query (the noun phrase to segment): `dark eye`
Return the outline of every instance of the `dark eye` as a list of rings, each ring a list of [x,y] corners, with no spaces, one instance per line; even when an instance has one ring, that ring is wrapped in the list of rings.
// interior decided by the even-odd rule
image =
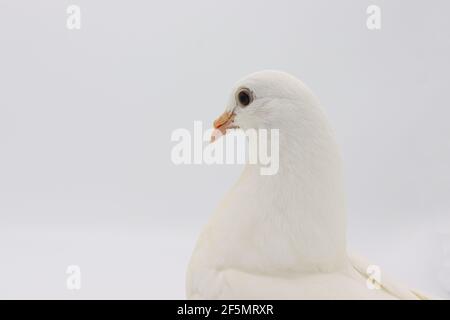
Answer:
[[[240,89],[240,90],[237,95],[237,99],[239,103],[242,107],[246,107],[247,106],[253,101],[252,94],[249,89]]]

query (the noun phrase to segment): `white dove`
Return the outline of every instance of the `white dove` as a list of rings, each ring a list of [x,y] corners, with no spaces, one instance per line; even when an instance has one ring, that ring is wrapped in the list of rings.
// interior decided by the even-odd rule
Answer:
[[[346,213],[341,156],[333,131],[321,106],[310,90],[298,79],[286,73],[277,71],[262,71],[247,76],[236,84],[225,112],[215,123],[215,127],[223,133],[230,128],[279,130],[279,169],[276,175],[260,175],[259,165],[247,165],[238,181],[225,197],[200,235],[188,268],[186,285],[187,297],[191,299],[421,299],[426,297],[393,282],[381,271],[380,279],[368,279],[367,268],[371,265],[347,253],[346,238]]]

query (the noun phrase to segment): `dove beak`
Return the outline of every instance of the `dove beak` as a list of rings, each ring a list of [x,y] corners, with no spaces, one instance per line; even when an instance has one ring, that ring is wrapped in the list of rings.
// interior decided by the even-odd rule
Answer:
[[[234,121],[235,113],[231,112],[224,112],[221,116],[214,121],[214,127],[215,129],[212,134],[211,138],[211,142],[213,142],[219,138],[221,136],[226,134],[227,129],[237,128],[238,127],[233,124]]]

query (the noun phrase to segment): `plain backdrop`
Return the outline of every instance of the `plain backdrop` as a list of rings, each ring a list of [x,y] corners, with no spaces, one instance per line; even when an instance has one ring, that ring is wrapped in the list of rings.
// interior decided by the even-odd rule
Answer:
[[[180,127],[192,130],[194,119],[209,124],[223,111],[233,83],[248,73],[264,69],[280,69],[299,77],[313,89],[328,113],[337,134],[345,162],[348,209],[348,246],[407,284],[444,297],[450,297],[450,62],[450,5],[449,1],[365,0],[170,1],[0,0],[0,298],[184,298],[184,273],[199,231],[224,193],[239,176],[242,165],[174,165],[170,159],[172,131]],[[81,8],[81,30],[66,29],[66,8],[73,3]],[[368,30],[366,8],[373,3],[381,8],[381,30]],[[79,265],[82,277],[80,290],[67,290],[67,266]]]

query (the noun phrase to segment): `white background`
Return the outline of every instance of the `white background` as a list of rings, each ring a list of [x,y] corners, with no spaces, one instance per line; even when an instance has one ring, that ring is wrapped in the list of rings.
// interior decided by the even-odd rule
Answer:
[[[330,116],[344,154],[348,198],[349,246],[381,266],[383,270],[411,286],[445,297],[450,297],[450,108],[449,88],[450,26],[448,1],[365,0],[219,1],[110,1],[102,0],[46,1],[0,0],[0,298],[184,298],[184,280],[185,270],[198,233],[219,200],[240,174],[241,166],[174,166],[170,158],[172,130],[179,128],[192,129],[194,119],[208,124],[223,111],[233,83],[248,73],[264,69],[280,69],[296,75],[312,88]],[[70,292],[66,287],[66,267],[73,264],[82,267],[82,289]],[[373,3],[380,6],[382,13],[382,30],[372,31],[366,28],[366,8]],[[71,3],[81,7],[81,30],[68,30],[66,9]]]

